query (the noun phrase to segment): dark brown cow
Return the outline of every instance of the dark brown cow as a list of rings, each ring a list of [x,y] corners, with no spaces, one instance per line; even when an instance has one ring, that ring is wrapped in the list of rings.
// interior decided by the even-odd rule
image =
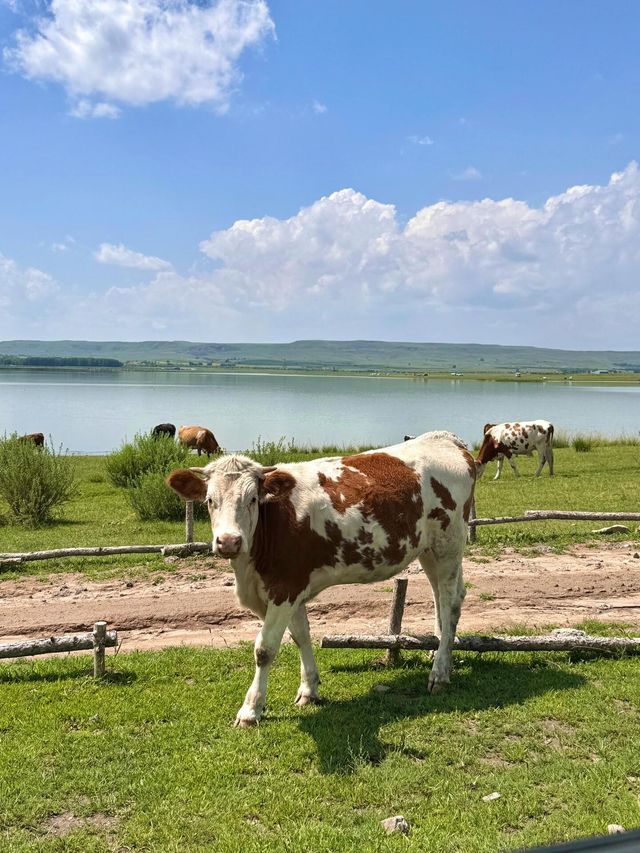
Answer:
[[[152,431],[152,436],[157,437],[164,435],[174,437],[176,432],[176,426],[170,423],[162,423],[155,426]]]
[[[497,472],[494,479],[498,479],[501,474],[504,458],[508,459],[516,477],[519,476],[514,457],[518,455],[532,455],[533,450],[538,450],[539,464],[535,476],[539,476],[545,463],[548,463],[550,476],[553,476],[553,445],[554,425],[545,420],[529,421],[510,422],[499,424],[485,424],[483,441],[476,459],[479,478],[483,474],[486,464],[495,459],[497,460]]]
[[[25,441],[31,442],[37,447],[43,447],[45,442],[45,437],[43,433],[39,432],[37,433],[27,434],[20,437],[20,440]]]
[[[222,451],[212,432],[208,429],[200,426],[180,426],[178,432],[178,436],[180,443],[190,448],[195,448],[200,456],[202,452],[210,455]]]
[[[236,575],[236,595],[242,605],[252,610],[264,622],[255,644],[256,676],[235,721],[240,727],[258,723],[265,704],[268,672],[287,626],[300,651],[302,678],[296,701],[299,705],[317,701],[319,679],[310,639],[305,603],[333,584],[380,581],[392,577],[417,558],[431,583],[435,605],[435,632],[442,636],[429,678],[428,689],[433,692],[449,681],[452,648],[465,590],[462,577],[462,557],[476,474],[475,462],[460,439],[447,432],[428,433],[406,443],[361,454],[265,467],[241,455],[224,456],[202,468],[174,471],[166,482],[185,499],[206,501],[210,512],[214,554],[230,558]]]

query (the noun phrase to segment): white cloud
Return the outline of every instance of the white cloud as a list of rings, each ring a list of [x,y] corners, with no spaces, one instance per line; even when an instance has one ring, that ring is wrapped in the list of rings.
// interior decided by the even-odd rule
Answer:
[[[452,174],[452,178],[455,180],[466,181],[471,181],[478,180],[482,178],[482,173],[475,166],[469,166],[460,172]]]
[[[422,146],[430,146],[434,144],[434,140],[428,135],[422,136],[415,135],[411,135],[406,139],[411,143]]]
[[[75,243],[74,237],[70,235],[66,235],[62,241],[53,242],[50,246],[51,251],[58,254],[62,253],[66,253]]]
[[[109,264],[136,269],[153,271],[171,269],[171,264],[167,261],[155,256],[148,256],[130,249],[121,244],[116,245],[107,243],[102,243],[99,248],[94,254],[95,259],[99,262],[105,264]]]
[[[82,296],[68,293],[49,318],[49,335],[68,336],[81,327],[85,336],[113,337],[113,327],[130,338],[180,338],[208,340],[287,340],[299,338],[378,338],[394,340],[470,341],[578,348],[637,349],[640,308],[640,171],[634,162],[604,185],[575,186],[536,207],[515,199],[441,202],[422,208],[406,222],[393,207],[347,188],[320,199],[287,219],[238,220],[225,230],[213,232],[199,247],[213,262],[207,270],[184,276],[172,269],[158,269],[145,284]],[[25,318],[35,316],[29,299],[37,294],[39,282],[56,285],[45,273],[34,271],[31,297],[27,295],[27,275],[16,267]]]
[[[58,283],[48,273],[33,267],[22,268],[13,260],[0,253],[0,336],[5,337],[17,337],[20,329],[40,329],[50,312],[60,289]]]
[[[93,103],[85,98],[82,98],[77,101],[69,111],[72,116],[79,118],[105,118],[114,119],[120,116],[121,110],[115,105],[104,102]]]
[[[319,100],[314,100],[312,104],[312,108],[315,114],[323,114],[327,112],[327,107],[324,103],[317,101]]]
[[[237,65],[240,56],[247,47],[259,44],[275,32],[266,0],[219,0],[207,3],[196,0],[51,0],[46,5],[46,13],[33,21],[31,28],[18,31],[15,46],[4,50],[5,58],[13,68],[29,79],[53,80],[63,85],[74,100],[73,114],[82,117],[115,117],[118,107],[111,102],[138,105],[167,100],[190,105],[210,104],[221,112],[227,108],[231,91],[241,78]]]

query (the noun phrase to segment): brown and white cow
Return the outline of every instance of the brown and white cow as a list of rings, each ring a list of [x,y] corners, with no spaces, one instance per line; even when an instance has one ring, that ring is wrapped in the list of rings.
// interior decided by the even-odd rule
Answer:
[[[319,678],[311,644],[305,603],[334,584],[372,582],[390,578],[417,558],[431,583],[435,605],[435,631],[442,637],[428,681],[428,689],[433,692],[449,681],[452,647],[465,591],[462,576],[462,557],[476,474],[475,462],[462,442],[449,432],[428,433],[406,443],[355,455],[265,467],[242,455],[226,455],[201,468],[174,471],[166,482],[185,499],[206,501],[211,519],[214,553],[231,559],[236,578],[236,596],[242,605],[252,610],[264,623],[255,643],[256,675],[236,718],[236,726],[249,726],[259,722],[265,703],[268,673],[287,627],[301,651],[301,683],[295,701],[301,705],[317,701]]]
[[[199,426],[180,426],[178,432],[178,439],[180,443],[188,447],[197,449],[198,455],[203,452],[209,455],[219,452],[221,449],[214,435],[209,429]]]
[[[553,425],[545,420],[536,420],[497,424],[486,424],[484,428],[484,438],[476,459],[478,470],[478,477],[482,476],[486,464],[497,458],[497,470],[494,481],[500,477],[505,456],[508,460],[517,478],[519,476],[514,457],[518,455],[532,455],[533,450],[538,450],[539,464],[535,476],[539,476],[546,461],[549,467],[549,474],[553,477],[553,451],[552,447],[554,431]]]

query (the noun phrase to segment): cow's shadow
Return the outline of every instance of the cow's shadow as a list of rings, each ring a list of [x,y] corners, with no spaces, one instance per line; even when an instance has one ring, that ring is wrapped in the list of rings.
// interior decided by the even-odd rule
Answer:
[[[300,728],[313,738],[316,744],[322,773],[352,773],[363,763],[380,764],[389,753],[398,751],[397,744],[384,743],[379,731],[388,724],[404,720],[424,718],[428,729],[428,720],[438,715],[488,710],[522,703],[530,698],[547,692],[577,689],[585,684],[586,679],[581,675],[545,665],[491,660],[475,655],[453,674],[451,685],[441,693],[429,695],[426,690],[429,667],[417,657],[405,661],[392,679],[385,677],[381,685],[374,685],[367,693],[349,699],[327,700],[314,709],[303,708],[300,715]],[[345,677],[345,666],[328,670],[323,678],[325,689],[329,681]],[[418,755],[421,751],[402,749],[414,757],[425,757],[430,747],[427,742],[424,754]],[[353,671],[363,671],[362,664],[354,664]]]

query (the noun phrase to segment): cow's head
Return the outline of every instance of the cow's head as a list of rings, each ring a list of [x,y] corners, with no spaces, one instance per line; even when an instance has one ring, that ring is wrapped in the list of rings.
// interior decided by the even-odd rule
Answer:
[[[167,484],[186,500],[206,501],[211,520],[213,553],[223,557],[233,558],[250,552],[259,516],[259,503],[282,499],[289,495],[296,481],[291,475],[272,466],[265,467],[247,457],[239,455],[228,455],[210,463],[204,468],[179,469],[171,473],[167,479]]]
[[[497,440],[490,432],[486,432],[475,461],[476,465],[476,475],[477,479],[481,478],[484,472],[486,464],[500,456],[505,456],[508,458],[512,456],[511,450],[502,442]]]

